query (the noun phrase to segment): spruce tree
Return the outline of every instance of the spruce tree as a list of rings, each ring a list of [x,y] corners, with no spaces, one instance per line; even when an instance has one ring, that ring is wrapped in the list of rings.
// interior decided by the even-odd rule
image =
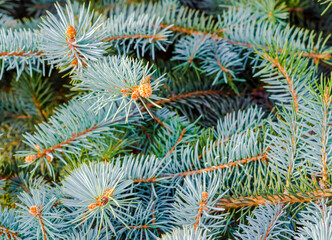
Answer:
[[[239,239],[243,240],[268,239],[332,240],[332,77],[332,43],[328,35],[332,30],[332,13],[331,0],[128,0],[58,0],[1,0],[0,8],[0,239],[49,240],[53,239],[76,240],[150,239],[177,240]]]

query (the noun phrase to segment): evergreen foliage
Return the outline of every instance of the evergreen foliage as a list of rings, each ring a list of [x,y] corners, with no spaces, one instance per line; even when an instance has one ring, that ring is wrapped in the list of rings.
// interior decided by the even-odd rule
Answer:
[[[332,1],[262,0],[125,0],[62,1],[44,0],[14,1],[0,0],[0,239],[72,240],[111,239],[207,240],[218,239],[297,239],[332,240],[331,204],[332,192],[332,43],[328,35],[332,30]],[[307,18],[308,14],[315,15],[318,20]]]

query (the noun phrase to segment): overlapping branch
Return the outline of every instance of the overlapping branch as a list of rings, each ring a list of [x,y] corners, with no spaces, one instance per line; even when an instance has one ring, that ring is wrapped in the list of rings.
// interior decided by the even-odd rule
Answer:
[[[182,139],[185,133],[186,133],[186,129],[182,129],[182,130],[178,139],[174,145],[170,150],[168,153],[169,154],[171,154],[175,149],[178,144]]]
[[[162,99],[155,102],[155,103],[159,105],[163,105],[170,102],[173,102],[188,98],[195,97],[203,96],[216,95],[228,95],[233,93],[233,92],[221,90],[198,90],[198,91],[180,94],[176,96],[169,97],[168,99]],[[150,108],[154,105],[150,103],[146,106]]]
[[[268,160],[267,157],[267,153],[263,153],[265,154],[255,156],[248,158],[235,161],[219,165],[205,168],[189,171],[178,173],[173,174],[166,176],[169,177],[184,177],[188,175],[201,174],[201,173],[210,172],[216,171],[232,167],[242,166],[250,163],[259,161],[264,162]]]
[[[43,151],[39,151],[40,147],[41,146],[36,145],[35,147],[37,148],[38,152],[37,154],[29,155],[25,157],[25,162],[30,163],[39,158],[46,157],[49,162],[53,160],[52,159],[48,154],[50,154],[56,151],[57,150],[62,148],[66,146],[72,142],[76,140],[80,137],[85,135],[93,131],[99,127],[98,124],[82,132],[77,134],[75,133],[72,134],[72,137],[68,138],[68,139],[53,146],[42,150]]]
[[[133,180],[137,183],[157,183],[161,181],[162,179],[167,178],[176,178],[189,176],[198,174],[197,175],[209,172],[212,172],[233,167],[240,167],[247,164],[260,161],[260,162],[264,162],[268,161],[267,155],[267,151],[266,153],[248,158],[243,159],[215,166],[208,167],[194,170],[176,173],[165,175],[163,175],[159,177],[155,177],[149,178],[143,177],[139,179],[135,179]]]
[[[9,236],[9,240],[15,240],[13,239],[17,240],[22,238],[18,235],[19,234],[2,225],[0,225],[0,236],[3,235],[7,236],[8,238]]]
[[[274,59],[266,53],[264,53],[265,58],[273,64],[280,72],[284,77],[289,87],[289,90],[291,94],[293,101],[293,103],[295,107],[295,111],[298,112],[299,106],[298,99],[298,95],[296,91],[291,77],[288,73],[286,69],[283,65],[281,65],[277,58]]]
[[[332,197],[332,192],[319,190],[320,191],[304,192],[297,192],[290,194],[285,194],[265,195],[267,196],[260,195],[256,196],[238,197],[222,198],[218,201],[217,206],[227,209],[234,209],[255,206],[264,205],[270,203],[288,203],[292,204],[297,203],[302,203],[309,202],[313,200],[317,200],[325,198],[329,198]]]
[[[18,52],[13,51],[10,51],[6,52],[2,52],[1,51],[0,56],[9,56],[7,57],[14,56],[25,56],[23,57],[32,56],[41,56],[45,53],[42,51],[16,51]]]
[[[215,33],[201,31],[190,28],[181,27],[173,25],[164,24],[160,24],[160,28],[164,28],[168,27],[168,29],[172,31],[189,35],[204,35],[202,36],[209,35],[216,40],[220,40],[223,39],[227,41],[227,43],[238,46],[251,49],[255,49],[257,48],[264,49],[268,50],[270,48],[267,46],[256,44],[254,45],[250,43],[233,40],[228,38],[230,37],[221,35],[221,33],[225,32],[229,29],[228,28],[224,29],[219,29],[219,31]],[[308,58],[313,59],[316,61],[321,60],[330,60],[332,57],[331,53],[321,52],[323,53],[312,52],[308,52],[300,51],[295,53],[296,55],[301,56]],[[277,51],[281,52],[283,51],[280,47]]]
[[[261,240],[265,240],[269,239],[269,237],[271,234],[272,227],[277,221],[279,217],[283,212],[283,210],[281,207],[280,210],[277,212],[276,217],[275,215],[273,219],[269,224],[269,226],[266,232],[262,238],[261,239]]]

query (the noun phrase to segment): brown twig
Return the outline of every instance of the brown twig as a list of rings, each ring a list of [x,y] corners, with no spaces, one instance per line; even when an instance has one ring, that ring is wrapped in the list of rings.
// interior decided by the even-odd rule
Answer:
[[[263,153],[265,154],[255,156],[248,158],[227,163],[215,166],[189,171],[182,172],[180,173],[176,173],[159,177],[148,178],[136,179],[133,181],[137,182],[154,183],[158,182],[163,178],[168,177],[172,178],[177,177],[184,177],[189,175],[200,174],[207,172],[210,172],[228,168],[233,167],[235,167],[259,161],[264,162],[268,161],[267,157],[267,153]]]
[[[0,56],[26,56],[35,55],[39,56],[44,55],[44,52],[42,51],[32,51],[34,52],[28,51],[20,51],[16,52],[10,51],[12,52],[0,52]]]
[[[166,24],[160,24],[160,28],[164,28],[168,27],[170,31],[178,32],[190,35],[194,34],[197,35],[204,35],[211,34],[211,37],[217,39],[217,40],[222,39],[224,39],[229,43],[233,45],[237,45],[242,47],[251,48],[255,49],[254,48],[256,47],[248,43],[237,42],[223,38],[221,35],[217,34],[213,34],[206,32],[202,32],[200,31],[187,28],[175,26],[174,25],[170,27]],[[297,55],[302,56],[316,60],[327,60],[331,59],[332,55],[327,53],[316,53],[312,52],[308,53],[304,52],[300,52],[298,53],[294,53]],[[256,46],[263,49],[269,49],[269,47],[265,46]],[[220,33],[224,31],[224,29],[221,29],[217,32]],[[279,52],[282,52],[282,49],[279,49]]]
[[[196,221],[194,225],[194,229],[196,230],[199,224],[199,222],[204,210],[208,210],[207,205],[206,207],[208,197],[208,193],[207,192],[203,192],[202,195],[202,199],[199,205],[198,214],[196,218],[195,219]]]
[[[103,41],[111,41],[121,39],[131,39],[135,38],[142,39],[151,39],[152,41],[163,40],[165,39],[165,36],[159,36],[158,34],[152,35],[148,35],[134,34],[132,35],[125,35],[110,37],[104,39]]]
[[[182,129],[181,133],[178,139],[174,145],[168,153],[169,154],[171,154],[175,149],[175,148],[177,145],[182,139],[186,131],[185,129]]]
[[[206,172],[210,172],[228,168],[230,167],[234,167],[239,166],[253,162],[255,162],[259,161],[263,162],[267,161],[267,153],[263,153],[265,154],[255,156],[248,158],[227,163],[215,166],[209,167],[204,168],[196,170],[188,171],[185,172],[168,175],[167,177],[183,177],[188,175],[199,174]]]
[[[280,210],[272,221],[271,221],[267,230],[263,237],[262,236],[261,240],[267,240],[268,236],[269,237],[271,230],[273,224],[277,221],[279,216],[282,212],[282,207]]]
[[[2,236],[7,235],[7,238],[8,236],[10,240],[13,239],[21,239],[18,234],[6,227],[2,225],[0,225],[0,236],[2,235],[4,235]]]
[[[65,141],[61,142],[54,146],[47,148],[42,151],[41,152],[38,148],[38,153],[33,155],[29,155],[26,157],[26,161],[34,161],[35,159],[47,156],[47,154],[51,153],[59,149],[80,137],[81,136],[86,134],[94,130],[99,126],[96,125],[82,132],[77,134],[73,133],[73,136]],[[36,147],[39,148],[39,146]]]
[[[284,195],[279,194],[263,196],[253,196],[243,197],[235,198],[237,197],[225,198],[221,198],[215,206],[227,209],[234,209],[246,207],[264,205],[269,203],[273,204],[278,202],[283,203],[292,203],[290,204],[309,202],[313,200],[318,200],[320,199],[332,197],[332,192],[315,191],[313,192],[299,192],[294,194],[294,196]]]
[[[284,76],[287,83],[290,89],[290,91],[293,101],[295,107],[295,111],[298,112],[299,106],[298,101],[298,97],[295,89],[291,78],[288,74],[284,66],[282,66],[279,62],[277,57],[274,59],[266,53],[264,53],[265,58],[275,66],[281,73]]]
[[[230,93],[229,91],[217,90],[200,90],[202,91],[198,91],[186,93],[180,94],[176,96],[173,96],[167,99],[165,99],[159,100],[155,102],[158,105],[163,105],[170,102],[174,102],[179,100],[188,98],[193,97],[203,96],[214,95],[220,95],[225,94],[229,95]],[[154,106],[152,103],[150,103],[146,105],[148,106],[146,107],[150,108]]]
[[[37,206],[31,206],[30,209],[29,214],[30,214],[34,217],[40,222],[42,229],[43,236],[44,240],[47,240],[47,236],[46,231],[44,224],[44,221],[41,214],[42,214],[43,206],[42,204],[40,208]]]
[[[320,149],[324,152],[322,152],[321,160],[323,165],[322,168],[322,179],[325,183],[327,180],[328,171],[327,162],[327,151],[326,147],[327,147],[326,139],[325,139],[328,134],[328,129],[327,122],[324,120],[329,118],[328,117],[329,113],[328,110],[331,103],[331,97],[328,91],[328,87],[325,88],[324,93],[323,99],[324,107],[323,109],[325,109],[324,114],[324,118],[322,122],[323,124],[322,138],[321,141],[324,146]]]

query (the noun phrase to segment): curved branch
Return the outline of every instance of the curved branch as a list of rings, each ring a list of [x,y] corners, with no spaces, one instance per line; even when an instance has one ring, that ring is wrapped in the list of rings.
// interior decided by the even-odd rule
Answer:
[[[293,101],[295,107],[295,111],[298,112],[299,106],[298,101],[298,97],[295,90],[291,77],[288,74],[284,66],[282,66],[279,62],[277,58],[273,59],[272,57],[265,53],[264,54],[265,58],[275,66],[281,73],[284,77],[290,89],[290,91]]]
[[[170,25],[164,24],[160,24],[161,29],[162,28],[166,28],[167,27],[170,31],[182,33],[190,35],[193,34],[200,35],[204,35],[211,34],[211,37],[217,39],[215,40],[223,39],[227,41],[229,43],[233,45],[237,45],[242,47],[255,49],[256,47],[248,43],[239,42],[235,42],[219,35],[219,34],[225,30],[226,29],[220,29],[217,34],[215,33],[202,32],[200,31],[182,27],[174,26],[174,25],[170,27]],[[297,55],[313,59],[316,61],[319,60],[328,60],[332,58],[332,55],[327,53],[320,53],[308,52],[310,53],[304,52],[300,52],[295,54]],[[265,46],[260,46],[260,48],[265,49],[269,49],[269,47]],[[282,52],[282,49],[279,49],[279,52]]]

